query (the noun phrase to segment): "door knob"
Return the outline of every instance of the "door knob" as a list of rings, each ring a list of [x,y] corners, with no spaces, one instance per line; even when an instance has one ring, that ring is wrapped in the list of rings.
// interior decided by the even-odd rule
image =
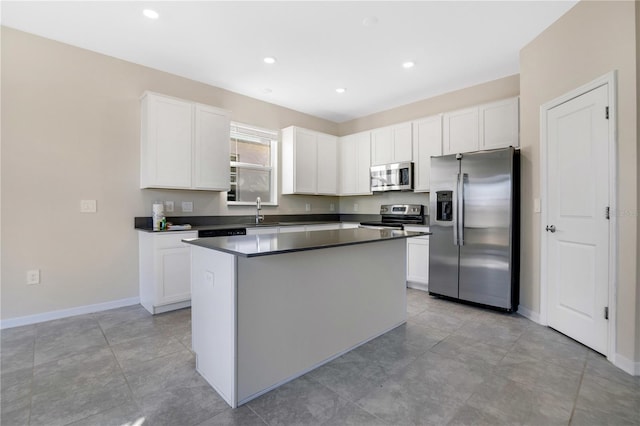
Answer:
[[[556,229],[555,225],[550,225],[552,226],[546,226],[546,231],[553,233],[557,232],[556,231]]]

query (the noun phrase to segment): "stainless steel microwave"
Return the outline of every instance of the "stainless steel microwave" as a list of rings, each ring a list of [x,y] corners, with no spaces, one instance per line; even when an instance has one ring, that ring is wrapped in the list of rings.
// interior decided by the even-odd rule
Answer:
[[[396,191],[409,191],[413,190],[413,162],[403,162],[390,164],[373,166],[370,169],[371,192]]]

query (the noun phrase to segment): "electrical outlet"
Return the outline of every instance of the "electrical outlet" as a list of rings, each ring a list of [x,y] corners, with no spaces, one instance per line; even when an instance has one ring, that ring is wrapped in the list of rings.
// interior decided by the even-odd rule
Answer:
[[[193,212],[193,202],[182,202],[182,211],[185,212]]]
[[[80,212],[83,213],[96,213],[97,211],[97,201],[95,200],[81,200],[80,205]]]
[[[311,211],[311,205],[310,203],[306,203],[305,206],[305,211],[307,212]]]
[[[165,212],[174,212],[174,202],[172,201],[166,201],[165,200],[164,205]]]
[[[35,285],[40,283],[40,272],[39,268],[34,270],[28,270],[26,276],[27,274],[27,285]]]
[[[541,201],[539,198],[535,198],[534,201],[534,213],[540,213],[541,211]]]
[[[353,210],[354,212],[358,212],[359,211],[359,207],[358,203],[354,203]]]
[[[334,212],[335,210],[335,205],[334,203],[330,203],[329,210],[330,212]]]

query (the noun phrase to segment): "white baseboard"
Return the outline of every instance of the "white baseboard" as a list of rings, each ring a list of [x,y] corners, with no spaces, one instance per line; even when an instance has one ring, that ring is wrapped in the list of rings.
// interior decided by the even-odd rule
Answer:
[[[617,367],[629,374],[635,376],[640,376],[640,362],[635,362],[621,355],[616,353],[611,357],[610,361]]]
[[[0,322],[0,329],[10,328],[38,323],[58,319],[80,315],[108,310],[111,309],[139,304],[140,300],[138,296],[131,298],[116,300],[108,302],[82,306],[66,309],[19,317],[2,320]]]
[[[519,305],[518,309],[518,313],[528,319],[538,324],[540,324],[540,314],[529,309],[521,305]]]

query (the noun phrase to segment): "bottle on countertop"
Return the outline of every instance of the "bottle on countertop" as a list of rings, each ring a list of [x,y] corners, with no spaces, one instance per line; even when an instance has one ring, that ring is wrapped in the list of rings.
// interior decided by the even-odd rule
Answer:
[[[163,221],[167,222],[164,215],[164,203],[160,202],[154,202],[152,209],[152,216],[153,230],[155,231],[162,230]]]

